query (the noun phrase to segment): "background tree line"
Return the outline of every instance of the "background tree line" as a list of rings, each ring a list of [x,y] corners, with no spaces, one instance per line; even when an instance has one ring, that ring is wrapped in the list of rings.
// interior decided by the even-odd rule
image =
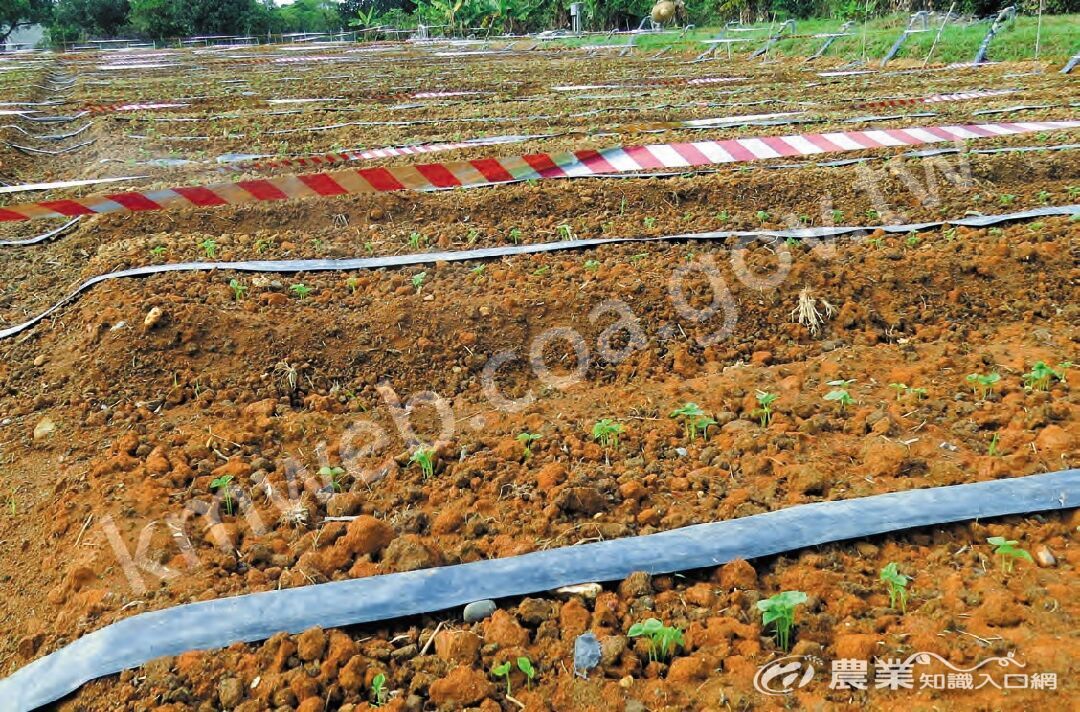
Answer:
[[[0,45],[15,28],[31,24],[45,24],[54,43],[71,42],[91,38],[136,37],[158,39],[202,35],[265,35],[292,32],[332,32],[349,28],[382,25],[413,27],[419,22],[467,31],[475,28],[519,32],[565,27],[569,24],[569,0],[321,0],[295,0],[292,4],[279,6],[272,0],[0,0]],[[686,0],[689,20],[699,25],[718,24],[734,19],[746,22],[774,18],[831,17],[841,19],[861,19],[889,13],[948,9],[952,0]],[[649,11],[655,0],[583,0],[588,27],[595,29],[634,27]],[[957,0],[957,12],[985,17],[1012,3],[1007,0]],[[1043,0],[1046,14],[1080,12],[1080,0]],[[1040,0],[1016,0],[1023,12],[1037,12]]]

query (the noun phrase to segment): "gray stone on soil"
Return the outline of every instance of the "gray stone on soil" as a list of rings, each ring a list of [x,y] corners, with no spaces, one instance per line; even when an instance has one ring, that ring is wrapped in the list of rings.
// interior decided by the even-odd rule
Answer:
[[[593,633],[588,632],[576,637],[574,645],[574,671],[583,677],[587,677],[587,671],[593,669],[600,663],[602,651],[600,643]]]
[[[463,618],[466,623],[474,623],[485,619],[493,614],[497,607],[494,601],[486,599],[470,603],[464,607],[463,614]]]

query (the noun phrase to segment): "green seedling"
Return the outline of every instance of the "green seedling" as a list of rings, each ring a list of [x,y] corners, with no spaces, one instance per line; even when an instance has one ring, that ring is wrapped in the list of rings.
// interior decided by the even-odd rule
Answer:
[[[795,608],[807,602],[807,595],[800,591],[784,591],[764,600],[757,602],[756,606],[762,614],[762,625],[766,626],[773,623],[778,643],[782,649],[786,651],[790,649],[790,637],[791,631],[794,626]]]
[[[425,280],[427,276],[426,270],[413,276],[410,281],[417,293],[421,291]]]
[[[527,681],[527,686],[531,689],[532,682],[536,675],[536,671],[529,658],[524,656],[522,656],[517,658],[517,666],[520,671],[525,674]]]
[[[1033,563],[1031,555],[1025,550],[1017,547],[1018,542],[1014,540],[1006,540],[1004,537],[998,536],[987,538],[988,543],[995,548],[994,553],[999,559],[1002,571],[1006,573],[1012,572],[1015,560],[1019,559],[1023,559]]]
[[[231,279],[228,285],[233,292],[234,299],[238,301],[244,298],[248,289],[247,286],[235,279]]]
[[[999,455],[998,445],[1000,440],[1000,433],[994,433],[989,443],[987,452],[988,456],[993,457]]]
[[[879,579],[886,584],[890,600],[890,607],[894,609],[897,607],[897,601],[899,601],[902,612],[906,613],[906,604],[908,596],[907,586],[910,578],[898,572],[898,566],[895,562],[891,562],[880,570]]]
[[[908,393],[914,395],[916,400],[920,401],[927,396],[928,392],[927,388],[918,387],[914,388],[909,388]]]
[[[340,467],[322,466],[318,473],[320,477],[330,481],[331,489],[335,492],[344,492],[341,480],[345,473],[344,469]]]
[[[263,238],[256,241],[254,247],[255,253],[261,254],[265,252],[276,245],[272,239]]]
[[[917,246],[920,242],[920,238],[916,235],[912,234],[907,237],[906,243],[909,247],[913,247]]]
[[[388,695],[388,691],[386,688],[386,677],[384,673],[379,673],[373,678],[371,686],[372,700],[373,706],[380,707],[386,703]]]
[[[760,407],[755,412],[759,415],[760,421],[763,428],[769,425],[773,411],[770,405],[777,400],[778,395],[756,389],[755,397]]]
[[[313,290],[302,283],[301,283],[290,286],[290,291],[295,294],[301,301],[311,294]]]
[[[664,626],[662,622],[655,618],[650,618],[645,621],[633,624],[628,631],[628,637],[645,637],[650,641],[649,660],[657,661],[665,659],[674,654],[676,646],[683,647],[685,643],[683,632],[677,628]]]
[[[511,693],[511,682],[510,678],[511,664],[508,660],[500,665],[494,666],[490,669],[491,674],[497,678],[501,677],[505,678],[506,686],[506,693],[509,697]]]
[[[720,223],[725,224],[730,221],[730,215],[728,211],[724,210],[717,213],[717,219]]]
[[[566,224],[562,224],[557,227],[557,233],[562,240],[569,241],[575,239],[575,235],[570,225]]]
[[[1063,382],[1065,378],[1064,371],[1072,365],[1070,362],[1065,362],[1059,365],[1058,369],[1054,369],[1043,361],[1039,361],[1034,364],[1029,372],[1024,374],[1022,377],[1025,382],[1025,388],[1029,390],[1049,390],[1053,377]]]
[[[889,388],[891,388],[896,391],[896,400],[900,401],[909,388],[906,384],[894,382],[889,384]]]
[[[966,376],[965,380],[973,386],[973,394],[979,396],[981,400],[985,400],[988,394],[992,393],[996,384],[1001,380],[1000,374],[996,372],[988,374],[971,373]]]
[[[207,258],[212,259],[216,257],[218,244],[212,239],[208,238],[198,245],[205,253]]]
[[[878,211],[874,209],[869,209],[864,212],[866,218],[871,221],[876,221],[880,219],[880,215]]]
[[[511,241],[515,244],[520,244],[522,237],[522,231],[518,228],[514,228],[509,231],[509,237]]]
[[[350,277],[346,282],[347,287],[351,293],[355,293],[360,283],[359,278],[355,277]]]
[[[1041,204],[1045,205],[1049,204],[1051,198],[1051,194],[1045,190],[1041,190],[1037,195],[1037,199]]]
[[[592,437],[602,446],[606,448],[611,447],[618,449],[619,444],[619,436],[624,430],[624,426],[607,417],[596,422],[592,430]]]
[[[549,265],[545,265],[538,268],[531,273],[535,276],[543,276],[547,274],[551,269]]]
[[[542,436],[537,433],[524,432],[517,435],[515,439],[523,445],[524,451],[524,458],[529,459],[533,454],[531,446],[532,443],[540,439]]]
[[[789,249],[793,249],[799,245],[800,243],[799,239],[794,237],[789,237],[785,239],[785,244]]]
[[[669,414],[669,417],[681,419],[684,425],[684,434],[687,440],[692,441],[696,438],[696,430],[693,423],[699,418],[707,417],[705,413],[698,404],[691,402],[687,402],[682,406]]]
[[[999,198],[1000,205],[1005,206],[1009,206],[1016,200],[1017,196],[1013,194],[1002,194]]]
[[[232,475],[223,475],[210,482],[209,487],[211,491],[218,490],[224,494],[224,500],[227,514],[231,516],[233,513],[233,505],[231,489],[230,485],[234,478]]]
[[[763,224],[770,219],[770,215],[767,211],[763,210],[758,210],[755,214],[759,222]]]
[[[656,218],[651,216],[643,218],[643,223],[646,229],[653,229],[656,224]]]
[[[474,245],[479,240],[480,234],[479,230],[472,228],[467,232],[467,245]]]
[[[629,257],[630,261],[635,265],[646,259],[649,256],[648,253],[638,253]]]
[[[477,277],[481,277],[484,276],[486,269],[486,265],[479,265],[471,270],[471,274]]]
[[[426,245],[427,239],[420,233],[415,231],[409,234],[408,240],[408,244],[414,249],[418,249],[422,243]]]
[[[434,472],[435,456],[434,449],[422,447],[414,451],[410,458],[410,463],[414,463],[419,465],[421,469],[423,479],[428,479],[432,477]]]
[[[838,403],[840,412],[843,413],[846,407],[853,404],[854,402],[847,389],[847,387],[854,383],[854,380],[836,380],[827,382],[827,385],[833,386],[833,390],[829,391],[823,398],[827,401],[834,401]]]
[[[839,223],[843,221],[845,217],[844,211],[837,209],[831,210],[831,217],[834,224]]]
[[[585,261],[584,265],[583,265],[586,270],[592,272],[596,272],[600,267],[600,262],[591,258],[590,260]]]
[[[165,254],[167,250],[167,247],[163,245],[159,245],[149,250],[152,256],[159,257]]]
[[[956,228],[951,227],[943,230],[943,235],[947,242],[951,242],[955,240],[957,233]]]
[[[11,516],[15,516],[17,513],[17,502],[14,494],[10,494],[7,499],[7,505]]]

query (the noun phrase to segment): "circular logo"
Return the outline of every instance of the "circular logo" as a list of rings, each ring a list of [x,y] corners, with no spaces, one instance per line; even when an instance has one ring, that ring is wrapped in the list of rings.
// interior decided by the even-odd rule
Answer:
[[[814,662],[821,662],[815,656],[788,656],[773,661],[759,668],[755,674],[753,682],[755,689],[764,694],[773,696],[789,694],[796,689],[804,687],[813,679],[815,672]]]

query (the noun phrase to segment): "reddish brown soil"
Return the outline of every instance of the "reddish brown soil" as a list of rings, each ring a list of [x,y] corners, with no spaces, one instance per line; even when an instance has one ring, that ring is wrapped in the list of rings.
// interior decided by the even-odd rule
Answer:
[[[0,539],[11,554],[0,562],[0,665],[4,674],[122,617],[192,601],[491,558],[738,517],[811,502],[1075,468],[1080,452],[1080,370],[1067,369],[1044,390],[1023,387],[1033,363],[1078,361],[1080,223],[1056,216],[987,229],[951,228],[814,245],[761,241],[661,242],[397,270],[290,275],[178,274],[102,284],[34,330],[0,343]],[[1078,515],[1073,511],[917,530],[648,580],[637,574],[589,599],[549,594],[502,602],[492,620],[465,626],[458,611],[182,655],[91,683],[55,707],[66,710],[364,710],[375,674],[386,674],[392,709],[521,709],[488,673],[492,666],[528,654],[540,674],[532,688],[515,672],[512,697],[529,710],[840,709],[1065,709],[1076,698]],[[964,186],[938,179],[937,201],[923,201],[910,180],[926,187],[926,160],[881,161],[856,167],[750,168],[669,179],[558,181],[421,195],[386,195],[91,219],[55,243],[0,251],[0,319],[14,324],[46,308],[87,277],[124,267],[207,258],[199,243],[213,239],[218,259],[362,256],[557,240],[563,224],[581,238],[881,221],[886,207],[911,222],[1075,203],[1080,170],[1073,151],[973,156]],[[305,70],[303,82],[274,82],[297,68],[260,65],[249,89],[267,97],[347,97],[351,113],[316,111],[262,118],[266,103],[214,84],[152,74],[75,87],[71,105],[209,94],[188,113],[97,117],[91,147],[74,159],[31,159],[0,148],[3,176],[13,181],[117,175],[115,164],[168,154],[211,158],[225,151],[298,153],[540,130],[597,132],[625,123],[789,110],[811,100],[823,120],[804,130],[879,126],[841,123],[852,115],[916,113],[924,108],[853,110],[851,100],[1009,86],[1024,87],[1014,96],[930,106],[939,116],[886,121],[885,126],[1073,118],[1076,82],[1024,66],[825,81],[792,65],[706,65],[702,75],[748,77],[733,85],[654,88],[621,100],[584,101],[546,91],[553,84],[622,82],[687,72],[684,66],[563,53],[438,69],[413,61]],[[792,654],[870,660],[932,651],[963,668],[1011,652],[1033,672],[1057,673],[1057,690],[830,691],[827,671],[792,697],[766,697],[752,687],[755,669],[783,654],[754,603],[783,590],[804,590],[811,598],[799,611]],[[497,371],[503,395],[536,399],[519,413],[500,412],[482,392],[484,364],[507,349],[522,357],[551,328],[574,329],[588,347],[586,367],[573,385],[544,385],[520,358]],[[366,91],[501,87],[498,100],[430,102],[407,116],[439,121],[419,127],[351,127],[340,132],[228,138],[232,134],[393,117],[384,104],[362,103]],[[389,404],[424,391],[436,392],[453,411],[429,480],[414,466]],[[709,344],[724,319],[690,320],[670,298],[675,276],[703,261],[714,263],[738,315],[729,335]],[[800,132],[783,126],[599,137],[574,136],[436,155],[435,160],[610,144]],[[147,530],[149,557],[180,574],[133,590],[104,533],[111,521],[130,550]],[[670,661],[650,664],[646,647],[625,637],[631,624],[652,616],[685,630],[686,644]],[[193,502],[214,505],[209,483],[226,474],[249,499],[267,531],[217,507],[210,518],[195,515]],[[620,313],[592,311],[617,299],[644,342],[615,364],[600,351]],[[1001,572],[985,539],[998,534],[1056,559]],[[587,629],[604,641],[605,663],[585,681],[570,673],[573,638]],[[913,579],[906,613],[892,610],[877,573],[891,561]],[[692,400],[718,424],[691,442],[668,413]],[[367,456],[348,449],[348,432],[360,421],[382,428],[388,442]],[[286,473],[295,475],[306,522],[289,522],[266,491],[288,492]],[[409,417],[418,439],[440,438],[436,409],[418,402]],[[575,353],[555,338],[542,351],[555,377],[572,374]],[[804,289],[826,317],[819,334],[792,320]],[[715,294],[700,270],[684,277],[688,303],[703,310]],[[157,186],[204,180],[206,173],[138,167]],[[976,147],[1068,143],[1064,132],[982,141]],[[590,435],[601,417],[626,426],[617,446],[602,448]],[[341,492],[328,498],[316,474],[321,466],[345,466]],[[973,394],[966,375],[995,371],[1003,378],[986,399]],[[559,115],[559,120],[479,126],[465,117]],[[854,379],[846,410],[822,399],[836,379]],[[1051,109],[979,118],[972,110],[1053,102]],[[212,112],[242,112],[211,124],[150,121]],[[778,394],[769,426],[758,422],[756,390]],[[190,537],[198,566],[177,548],[166,518]],[[769,105],[666,108],[699,98]],[[786,275],[770,287],[753,282],[791,258]],[[138,144],[124,136],[154,125],[155,140]],[[165,137],[213,133],[213,140],[171,143]],[[3,237],[31,235],[37,224],[3,228]],[[863,187],[869,174],[889,205],[883,206]],[[515,437],[537,432],[530,458]],[[892,382],[927,391],[898,398]],[[238,70],[225,64],[206,76],[226,79]],[[365,79],[352,84],[325,78],[352,72]],[[614,328],[613,349],[627,346],[626,331]],[[80,59],[66,69],[93,80]],[[228,283],[234,279],[248,289],[238,300]],[[613,111],[570,119],[589,108]]]

